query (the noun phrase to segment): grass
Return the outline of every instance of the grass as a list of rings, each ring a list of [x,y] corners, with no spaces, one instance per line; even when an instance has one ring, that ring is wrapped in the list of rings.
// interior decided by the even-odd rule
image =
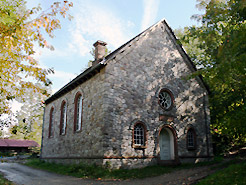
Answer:
[[[198,183],[198,185],[208,185],[206,184],[215,185],[242,185],[246,184],[246,161],[243,161],[243,162],[236,164],[231,164],[226,168],[215,173],[209,176]]]
[[[26,165],[37,168],[65,175],[68,175],[82,178],[101,179],[131,179],[151,177],[157,176],[177,170],[182,169],[194,168],[194,167],[210,165],[217,163],[221,161],[221,158],[215,158],[215,160],[208,162],[203,162],[196,164],[183,164],[175,167],[171,166],[157,166],[159,165],[144,167],[146,168],[134,169],[119,169],[111,170],[107,168],[101,166],[81,164],[73,165],[65,165],[52,163],[48,163],[37,159],[28,160],[27,164]]]
[[[78,164],[76,165],[66,165],[51,163],[44,162],[37,159],[33,159],[27,161],[26,165],[37,168],[65,175],[68,175],[83,178],[89,178],[96,179],[100,178],[105,179],[124,179],[141,178],[160,175],[161,174],[167,173],[172,171],[173,167],[151,166],[139,169],[129,169],[131,170],[124,169],[110,170],[110,169],[95,165]]]
[[[13,185],[13,183],[12,183],[3,177],[3,176],[0,172],[0,185]]]

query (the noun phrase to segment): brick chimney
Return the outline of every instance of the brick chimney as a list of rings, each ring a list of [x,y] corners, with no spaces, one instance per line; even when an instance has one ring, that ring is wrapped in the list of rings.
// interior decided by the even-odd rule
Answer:
[[[94,65],[100,62],[104,59],[106,52],[106,47],[107,43],[99,40],[97,41],[92,45],[95,47],[95,60],[93,61],[93,65]]]

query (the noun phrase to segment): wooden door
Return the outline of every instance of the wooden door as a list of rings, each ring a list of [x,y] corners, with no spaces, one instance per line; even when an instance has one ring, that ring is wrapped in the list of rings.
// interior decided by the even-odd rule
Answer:
[[[171,160],[171,151],[170,147],[171,149],[170,145],[171,141],[170,143],[170,136],[169,132],[165,129],[162,129],[161,133],[160,134],[159,140],[160,154],[160,160]]]

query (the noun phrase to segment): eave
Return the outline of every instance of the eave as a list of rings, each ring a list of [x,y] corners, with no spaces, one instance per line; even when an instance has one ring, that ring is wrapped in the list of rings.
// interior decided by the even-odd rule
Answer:
[[[100,70],[107,64],[101,63],[99,63],[87,69],[71,81],[54,94],[45,101],[45,103],[46,105],[57,99],[68,92],[74,89],[79,85],[86,81],[100,72]]]

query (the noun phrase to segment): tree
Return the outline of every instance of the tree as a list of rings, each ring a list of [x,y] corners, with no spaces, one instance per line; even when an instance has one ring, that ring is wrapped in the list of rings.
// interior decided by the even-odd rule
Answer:
[[[22,102],[22,104],[21,108],[16,114],[17,123],[10,128],[11,132],[11,134],[10,138],[17,139],[24,139],[33,140],[41,144],[42,128],[43,116],[44,110],[44,105],[43,103],[47,95],[43,95],[39,93],[32,91],[32,89],[26,89],[25,92],[26,96],[30,97],[29,98]],[[48,92],[52,91],[46,87],[43,87],[44,90],[45,88]],[[36,84],[34,85],[41,86],[41,84],[40,84]]]
[[[241,0],[210,0],[212,1],[199,0],[198,6],[205,9],[206,11],[204,15],[197,15],[193,17],[201,22],[201,26],[197,27],[193,26],[188,28],[181,42],[188,44],[195,41],[197,42],[192,46],[198,48],[203,52],[196,58],[195,63],[201,69],[196,73],[202,74],[205,80],[208,84],[211,90],[210,101],[211,107],[212,131],[217,141],[226,143],[229,147],[226,149],[230,149],[236,146],[245,146],[246,142],[246,106],[245,102],[246,88],[246,23],[246,2]]]
[[[0,115],[0,138],[4,138],[9,137],[11,133],[10,132],[10,128],[17,123],[17,120],[14,114],[12,112],[11,116],[6,114]]]
[[[25,96],[25,89],[32,89],[34,93],[38,93],[49,96],[47,92],[42,86],[36,85],[36,82],[41,83],[48,87],[51,83],[47,76],[49,73],[53,73],[53,69],[45,69],[40,67],[38,62],[34,57],[35,51],[34,46],[38,44],[40,47],[45,48],[53,49],[52,45],[49,45],[43,35],[46,34],[53,39],[55,30],[61,27],[58,15],[64,17],[72,18],[66,13],[73,4],[66,1],[61,2],[56,2],[46,11],[40,11],[42,10],[40,6],[29,9],[26,8],[26,1],[22,0],[1,0],[0,3],[0,74],[0,114],[6,113],[10,113],[10,104],[11,100],[22,97],[22,100],[29,98]]]
[[[182,42],[182,45],[186,52],[189,56],[192,61],[196,64],[197,64],[196,68],[200,68],[198,64],[199,64],[199,60],[200,62],[203,56],[202,54],[204,51],[198,46],[199,44],[198,39],[191,39],[185,42]],[[178,39],[182,40],[185,35],[186,32],[188,32],[189,27],[183,27],[185,28],[181,28],[174,30],[174,32]],[[181,44],[180,42],[179,44]]]

